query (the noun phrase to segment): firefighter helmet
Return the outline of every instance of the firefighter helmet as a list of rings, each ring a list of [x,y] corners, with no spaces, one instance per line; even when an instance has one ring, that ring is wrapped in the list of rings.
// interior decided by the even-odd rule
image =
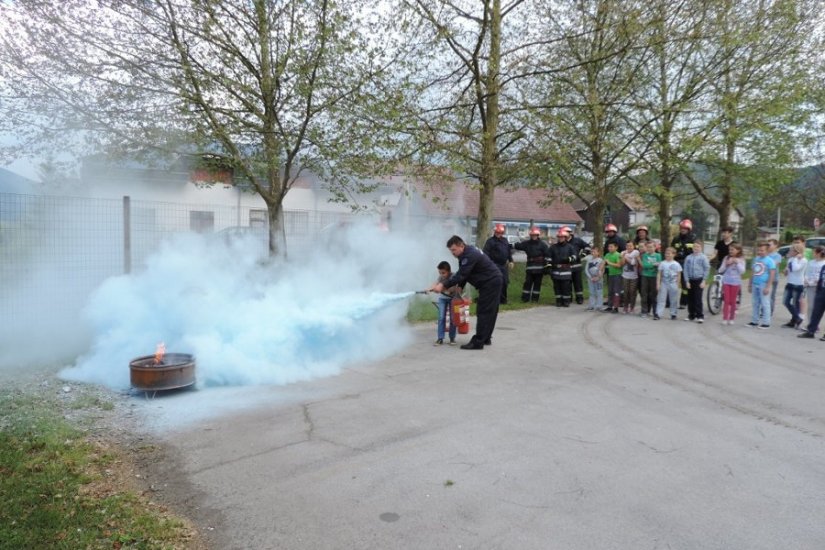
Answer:
[[[563,231],[569,235],[569,234],[573,233],[572,229],[568,226],[561,226],[558,231],[561,232]]]
[[[569,235],[569,230],[565,227],[563,227],[559,229],[557,233],[557,237],[568,237]]]
[[[540,230],[536,227],[534,227],[529,230],[529,235],[532,236],[540,236]]]
[[[503,234],[505,231],[505,227],[504,225],[499,223],[495,225],[494,229],[494,233],[497,234]]]
[[[609,232],[611,231],[616,232],[618,231],[616,226],[614,224],[610,223],[606,225],[605,226],[604,230],[605,232]]]
[[[637,235],[640,231],[644,231],[648,233],[649,233],[649,230],[647,226],[643,225],[640,225],[636,230]]]
[[[692,224],[691,220],[687,219],[683,219],[685,220],[680,221],[679,226],[680,229],[683,229],[692,230]]]

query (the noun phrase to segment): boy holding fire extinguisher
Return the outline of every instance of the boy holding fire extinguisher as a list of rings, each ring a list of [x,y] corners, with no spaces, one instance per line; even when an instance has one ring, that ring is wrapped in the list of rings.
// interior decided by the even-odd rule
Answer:
[[[457,285],[449,288],[445,288],[439,293],[436,304],[438,308],[437,339],[434,344],[436,346],[443,345],[445,336],[447,319],[451,312],[451,305],[454,298],[461,297],[461,288]],[[452,276],[451,267],[448,261],[443,261],[438,264],[437,268],[439,276],[437,283],[443,284]],[[450,320],[449,327],[449,344],[454,346],[457,332],[457,324]]]

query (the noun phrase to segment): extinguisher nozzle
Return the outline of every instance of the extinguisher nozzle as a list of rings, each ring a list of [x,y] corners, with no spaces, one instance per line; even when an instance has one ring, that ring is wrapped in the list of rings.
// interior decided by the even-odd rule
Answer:
[[[418,291],[415,291],[415,294],[427,294],[430,292],[427,290],[422,290]]]

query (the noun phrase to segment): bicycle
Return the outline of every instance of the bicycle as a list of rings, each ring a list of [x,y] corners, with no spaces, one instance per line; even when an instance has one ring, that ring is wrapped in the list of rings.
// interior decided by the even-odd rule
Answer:
[[[718,274],[714,276],[713,281],[707,288],[706,299],[707,306],[709,313],[714,315],[718,314],[722,307],[723,302],[722,283],[722,275]]]
[[[707,287],[706,300],[708,310],[711,314],[716,315],[721,311],[724,300],[722,289],[722,282],[723,276],[720,274],[715,274],[712,283]],[[736,301],[738,309],[741,300],[742,290],[740,286]]]

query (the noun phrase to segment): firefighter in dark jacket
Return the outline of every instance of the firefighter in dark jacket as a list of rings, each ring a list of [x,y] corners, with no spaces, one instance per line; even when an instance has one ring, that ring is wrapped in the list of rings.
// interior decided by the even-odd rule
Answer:
[[[583,266],[582,261],[590,253],[591,249],[590,245],[582,239],[576,236],[573,228],[565,226],[561,229],[567,230],[568,236],[568,242],[575,248],[578,260],[572,267],[572,283],[576,304],[583,304],[583,287],[582,278]]]
[[[679,232],[672,240],[670,246],[677,250],[674,259],[684,268],[685,259],[693,252],[693,244],[697,237],[692,231],[692,222],[688,219],[683,219],[679,224]],[[682,270],[680,305],[680,310],[686,307],[688,299],[688,293],[684,270]]]
[[[605,237],[603,246],[605,251],[607,250],[607,245],[612,242],[616,244],[618,253],[624,251],[626,247],[626,243],[624,239],[618,235],[618,231],[616,226],[611,223],[605,224]]]
[[[569,307],[571,302],[572,278],[572,268],[574,264],[578,264],[579,260],[577,250],[569,241],[569,233],[563,228],[557,232],[557,242],[551,246],[547,257],[550,273],[553,283],[557,307]]]
[[[549,245],[540,239],[540,232],[538,228],[534,227],[529,230],[529,240],[519,242],[514,245],[514,248],[525,252],[527,257],[527,262],[525,272],[525,280],[521,296],[522,302],[539,302],[542,280],[546,263],[546,257],[549,251]]]
[[[498,312],[502,280],[501,273],[496,265],[479,249],[465,244],[461,237],[454,235],[447,242],[447,246],[454,257],[458,258],[459,268],[447,281],[434,284],[429,290],[433,292],[441,292],[446,288],[450,288],[454,286],[463,286],[468,282],[478,290],[478,295],[476,312],[477,316],[477,326],[476,333],[469,342],[460,348],[467,350],[481,350],[486,345],[491,345],[491,338],[496,322]]]
[[[502,289],[500,299],[501,304],[507,304],[507,289],[509,282],[509,271],[513,266],[512,247],[505,236],[505,226],[502,224],[495,224],[494,233],[486,242],[484,246],[483,251],[493,262],[499,269],[502,275],[503,279]]]

